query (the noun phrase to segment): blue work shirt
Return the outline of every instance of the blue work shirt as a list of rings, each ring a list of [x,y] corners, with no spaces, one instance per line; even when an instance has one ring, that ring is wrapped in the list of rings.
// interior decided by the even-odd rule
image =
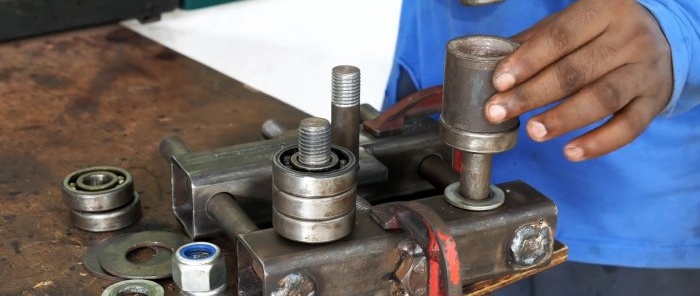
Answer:
[[[700,108],[692,108],[700,103],[700,4],[695,0],[639,0],[655,16],[671,46],[674,78],[674,89],[670,103],[660,116],[656,118],[642,135],[630,144],[608,155],[579,163],[568,162],[563,155],[563,147],[568,141],[600,124],[542,143],[533,142],[521,127],[519,142],[514,149],[494,156],[493,179],[495,183],[522,179],[555,201],[559,210],[557,237],[570,247],[570,260],[590,263],[637,267],[700,268]],[[463,6],[456,0],[404,0],[396,53],[385,101],[385,108],[395,103],[400,76],[406,74],[418,89],[442,84],[446,42],[458,36],[482,34],[512,36],[550,14],[562,10],[574,1],[567,0],[506,0],[502,3],[478,7]],[[523,123],[542,109],[520,116]]]

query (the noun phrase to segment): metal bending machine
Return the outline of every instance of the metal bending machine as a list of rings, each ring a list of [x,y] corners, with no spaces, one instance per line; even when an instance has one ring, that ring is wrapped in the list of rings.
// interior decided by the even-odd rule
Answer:
[[[490,81],[495,64],[519,46],[510,40],[488,36],[469,36],[448,42],[444,86],[422,90],[402,100],[391,109],[381,114],[368,105],[360,105],[360,70],[352,66],[337,66],[332,71],[332,119],[308,118],[301,121],[298,129],[283,127],[272,119],[263,124],[262,132],[267,140],[202,152],[191,152],[180,138],[170,137],[161,142],[161,153],[171,164],[173,210],[189,236],[196,239],[222,233],[228,236],[237,248],[236,268],[238,295],[483,295],[507,284],[564,261],[567,248],[554,240],[558,209],[551,200],[521,181],[491,185],[491,156],[516,146],[519,123],[517,118],[498,125],[488,123],[482,115],[484,102],[495,92]],[[427,115],[442,111],[438,122]]]

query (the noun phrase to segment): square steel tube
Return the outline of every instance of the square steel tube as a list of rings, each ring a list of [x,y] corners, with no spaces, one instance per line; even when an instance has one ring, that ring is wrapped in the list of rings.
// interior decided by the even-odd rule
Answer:
[[[350,236],[331,244],[312,245],[293,242],[280,237],[271,229],[240,235],[237,249],[240,295],[269,295],[277,289],[279,281],[291,272],[301,272],[315,280],[317,295],[387,295],[398,287],[392,276],[402,256],[398,244],[408,236],[402,231],[386,231],[373,221],[368,212],[358,212],[356,229]],[[462,280],[464,285],[485,279],[509,274],[546,265],[550,260],[525,268],[513,266],[510,246],[517,230],[524,225],[545,223],[554,234],[556,227],[557,208],[552,201],[522,181],[515,181],[498,185],[506,192],[505,204],[495,210],[480,212],[472,212],[453,207],[444,200],[444,196],[436,196],[416,200],[439,214],[447,224],[458,246]]]

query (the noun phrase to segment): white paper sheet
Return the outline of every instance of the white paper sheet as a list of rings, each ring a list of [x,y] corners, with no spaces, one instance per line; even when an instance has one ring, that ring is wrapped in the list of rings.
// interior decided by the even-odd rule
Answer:
[[[379,109],[381,105],[394,51],[399,19],[401,0],[245,0],[193,11],[177,11],[163,15],[161,22],[144,25],[132,20],[122,23],[139,33],[244,83],[315,116],[330,118],[330,74],[333,66],[343,64],[357,65],[362,71],[362,102],[369,103]]]

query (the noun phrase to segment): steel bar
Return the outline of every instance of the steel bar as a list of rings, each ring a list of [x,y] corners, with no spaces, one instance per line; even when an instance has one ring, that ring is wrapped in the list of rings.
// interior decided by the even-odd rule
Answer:
[[[162,140],[159,147],[161,154],[165,159],[169,163],[172,157],[191,153],[191,151],[181,138],[177,136],[173,135]]]
[[[462,197],[474,200],[481,200],[489,197],[490,193],[490,183],[492,167],[492,154],[466,153],[462,153],[461,165],[460,182],[459,192]]]
[[[452,167],[448,162],[444,161],[442,157],[438,155],[429,155],[422,160],[418,168],[419,175],[432,184],[436,189],[443,190],[449,185],[460,180],[460,175]]]
[[[285,132],[290,130],[290,129],[277,121],[273,119],[268,119],[262,124],[261,133],[265,139],[272,139],[281,137]]]
[[[221,228],[225,234],[231,241],[236,242],[238,235],[252,232],[258,230],[258,228],[255,224],[235,201],[234,197],[226,193],[218,193],[210,198],[207,203],[207,213]]]

